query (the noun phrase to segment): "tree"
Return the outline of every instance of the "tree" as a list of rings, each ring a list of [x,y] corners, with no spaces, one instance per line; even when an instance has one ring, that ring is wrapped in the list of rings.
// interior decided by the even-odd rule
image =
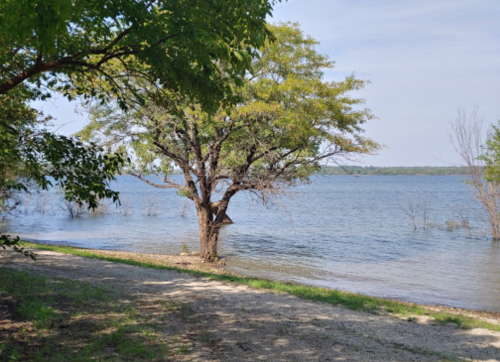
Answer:
[[[141,180],[157,188],[173,188],[194,202],[199,220],[201,256],[207,260],[216,258],[219,232],[232,197],[240,191],[251,191],[264,202],[284,189],[302,181],[306,182],[311,174],[320,168],[320,161],[331,160],[336,161],[349,155],[371,153],[379,147],[375,142],[361,136],[361,125],[373,117],[369,111],[358,106],[364,101],[350,97],[349,93],[362,87],[366,83],[351,76],[340,82],[327,82],[323,80],[323,69],[333,67],[333,63],[315,50],[316,41],[303,35],[297,24],[282,24],[270,27],[276,37],[275,42],[267,42],[260,50],[260,57],[254,61],[252,74],[248,74],[242,88],[234,88],[241,93],[242,102],[230,108],[221,108],[212,113],[204,111],[200,104],[174,94],[148,93],[146,105],[125,113],[116,105],[96,105],[91,110],[92,121],[79,135],[85,139],[92,139],[110,147],[121,147],[134,160],[128,171]],[[169,177],[175,165],[184,175],[184,184],[177,183]],[[148,174],[157,174],[162,180],[158,183],[144,177]],[[182,111],[172,112],[173,101]]]
[[[216,108],[219,101],[230,94],[229,82],[238,83],[249,68],[255,47],[261,46],[269,35],[265,20],[272,10],[273,0],[221,0],[217,1],[179,0],[7,0],[0,2],[0,60],[3,65],[0,71],[0,94],[4,94],[25,81],[37,88],[44,84],[70,95],[70,90],[90,96],[104,98],[107,94],[98,93],[92,86],[96,77],[103,79],[109,84],[110,93],[119,92],[114,85],[116,78],[126,78],[127,74],[109,74],[107,64],[112,60],[121,62],[129,73],[142,69],[142,64],[148,65],[148,77],[165,87],[197,99],[205,107]],[[215,61],[225,66],[223,75]]]
[[[20,86],[0,98],[0,157],[0,212],[7,207],[13,193],[22,191],[26,192],[30,181],[42,189],[57,185],[64,190],[66,199],[75,201],[81,204],[85,202],[91,208],[97,207],[99,199],[111,198],[115,203],[118,199],[118,193],[110,189],[109,184],[125,160],[120,154],[105,154],[103,149],[93,144],[85,144],[67,137],[55,135],[49,132],[44,127],[51,117],[45,117],[41,114],[27,105],[24,85]],[[7,235],[0,234],[0,247],[4,249],[8,246],[19,252],[34,258],[34,254],[25,251],[19,247],[19,238],[12,238]],[[52,181],[47,176],[51,177]]]
[[[451,140],[457,153],[465,164],[466,172],[468,178],[467,183],[475,199],[481,207],[483,212],[480,216],[485,219],[491,234],[493,240],[500,240],[500,189],[499,185],[500,177],[500,133],[498,127],[493,127],[493,133],[485,134],[484,129],[484,121],[479,115],[477,106],[469,113],[464,110],[458,110],[456,119],[452,126]]]
[[[108,184],[114,177],[125,160],[120,154],[105,154],[103,149],[94,144],[83,144],[82,142],[48,132],[44,127],[51,118],[46,117],[27,105],[22,94],[22,86],[0,99],[0,124],[4,125],[0,130],[0,142],[2,146],[0,160],[0,189],[27,191],[25,180],[33,180],[42,190],[54,185],[46,176],[50,176],[58,186],[64,190],[66,198],[80,203],[87,202],[92,209],[96,207],[99,199],[110,198],[117,202],[118,193],[109,189]],[[8,119],[12,124],[7,124]]]
[[[0,118],[0,138],[4,141],[0,162],[0,194],[2,203],[13,189],[26,189],[25,183],[19,177],[34,179],[43,189],[50,185],[45,176],[50,175],[64,188],[67,198],[88,202],[91,208],[98,197],[117,197],[106,185],[123,159],[118,154],[104,155],[96,145],[86,144],[42,130],[41,116],[27,105],[30,101],[51,96],[49,91],[58,91],[71,98],[78,94],[91,99],[97,98],[104,102],[116,97],[123,108],[127,104],[120,98],[123,87],[132,94],[138,94],[128,81],[129,76],[139,77],[193,99],[207,109],[216,109],[221,101],[233,101],[230,84],[241,83],[241,79],[250,66],[255,47],[261,46],[270,35],[265,25],[265,19],[272,9],[273,0],[223,0],[214,2],[191,0],[7,0],[0,2],[0,101],[2,107]],[[0,246],[15,245],[15,240],[3,235]],[[224,75],[216,64],[224,65]],[[122,69],[113,72],[119,63]]]

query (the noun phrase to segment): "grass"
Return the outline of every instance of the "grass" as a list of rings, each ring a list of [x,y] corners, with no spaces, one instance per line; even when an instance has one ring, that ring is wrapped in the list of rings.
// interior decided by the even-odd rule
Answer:
[[[109,360],[117,362],[126,361],[164,361],[182,354],[188,354],[192,349],[190,343],[181,331],[173,332],[167,329],[168,325],[182,326],[184,306],[176,304],[176,308],[167,308],[158,301],[124,297],[109,289],[71,280],[47,278],[9,268],[0,268],[0,308],[3,312],[0,334],[0,361],[73,361],[77,362]],[[182,343],[175,340],[182,339]]]
[[[182,245],[182,249],[184,254],[185,253],[189,254],[190,252],[190,251],[189,247],[187,243],[183,242]]]
[[[500,331],[500,325],[492,323],[468,316],[444,311],[436,311],[428,307],[414,303],[399,301],[329,289],[292,283],[223,274],[219,274],[156,264],[152,262],[146,262],[101,255],[85,249],[63,246],[29,243],[25,242],[22,246],[43,250],[54,251],[74,255],[149,268],[174,271],[200,277],[205,277],[220,281],[240,284],[252,287],[271,290],[278,293],[288,293],[303,299],[343,306],[349,309],[373,313],[388,313],[406,317],[408,321],[416,321],[416,316],[425,316],[433,319],[437,322],[443,324],[454,323],[458,327],[466,329],[475,328],[482,328],[493,331]]]
[[[40,329],[44,329],[48,327],[53,318],[54,318],[55,314],[51,307],[46,305],[40,300],[23,301],[16,310],[20,315],[29,320],[34,321],[35,326]]]

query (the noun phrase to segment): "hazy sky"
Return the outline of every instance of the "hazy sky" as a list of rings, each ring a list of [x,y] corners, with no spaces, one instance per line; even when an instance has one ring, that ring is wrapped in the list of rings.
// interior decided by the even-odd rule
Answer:
[[[366,105],[379,118],[366,125],[366,135],[387,146],[377,155],[363,158],[363,165],[394,166],[456,165],[459,161],[449,141],[449,123],[455,119],[458,106],[469,110],[478,105],[487,123],[496,123],[500,118],[500,0],[377,0],[290,0],[276,6],[271,22],[286,21],[299,22],[304,32],[319,41],[318,51],[329,56],[336,62],[336,68],[326,73],[327,80],[339,80],[354,72],[358,78],[370,80],[371,84],[353,95],[366,99]],[[84,122],[86,117],[74,113],[75,106],[60,98],[43,103],[44,111],[56,117],[58,125],[68,122],[59,132],[67,134],[76,131]]]

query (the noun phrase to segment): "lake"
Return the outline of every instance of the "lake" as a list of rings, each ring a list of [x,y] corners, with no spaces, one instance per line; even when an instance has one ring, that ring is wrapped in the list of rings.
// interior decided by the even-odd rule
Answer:
[[[500,311],[500,244],[488,239],[477,216],[478,208],[461,176],[314,176],[311,184],[292,189],[292,195],[276,206],[266,208],[245,194],[239,194],[232,201],[228,213],[235,223],[223,227],[219,253],[228,259],[227,270],[238,274],[290,281],[422,303],[496,311]],[[70,219],[64,208],[61,195],[53,191],[32,198],[19,207],[20,214],[11,217],[0,225],[1,231],[20,235],[25,239],[90,248],[113,249],[163,254],[180,253],[184,246],[193,251],[198,249],[198,229],[194,207],[172,190],[155,189],[130,176],[119,176],[113,187],[120,192],[123,205],[120,210],[112,205],[98,213]],[[413,229],[407,213],[409,202],[420,208],[416,217],[416,224],[423,224],[424,198],[430,227]]]

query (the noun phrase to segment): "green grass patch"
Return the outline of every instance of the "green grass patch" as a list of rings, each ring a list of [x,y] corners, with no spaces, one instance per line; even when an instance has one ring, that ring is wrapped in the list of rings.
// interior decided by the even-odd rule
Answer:
[[[374,313],[389,313],[406,317],[425,316],[432,318],[442,324],[454,323],[459,327],[468,329],[473,328],[482,328],[494,331],[500,331],[500,325],[491,323],[468,316],[446,312],[437,312],[425,306],[413,303],[399,301],[329,289],[292,283],[223,274],[212,273],[156,264],[152,262],[144,262],[101,255],[88,250],[74,247],[39,244],[24,242],[22,246],[43,250],[53,251],[85,257],[155,269],[169,270],[200,277],[207,277],[215,280],[240,284],[252,287],[271,290],[278,293],[288,293],[304,299],[328,303],[334,305],[340,305],[349,309]]]
[[[32,301],[23,301],[19,306],[16,311],[22,316],[28,320],[33,321],[37,328],[47,328],[53,318],[54,318],[55,314],[51,307],[39,300]]]
[[[94,286],[88,283],[63,279],[42,277],[23,271],[7,268],[0,268],[0,301],[8,310],[0,335],[0,361],[73,361],[77,362],[111,360],[116,362],[127,361],[165,361],[178,354],[191,352],[190,342],[180,344],[174,340],[179,336],[161,328],[167,324],[182,325],[184,318],[184,306],[166,301],[162,303],[120,295],[110,288]],[[170,307],[166,311],[165,304]]]

